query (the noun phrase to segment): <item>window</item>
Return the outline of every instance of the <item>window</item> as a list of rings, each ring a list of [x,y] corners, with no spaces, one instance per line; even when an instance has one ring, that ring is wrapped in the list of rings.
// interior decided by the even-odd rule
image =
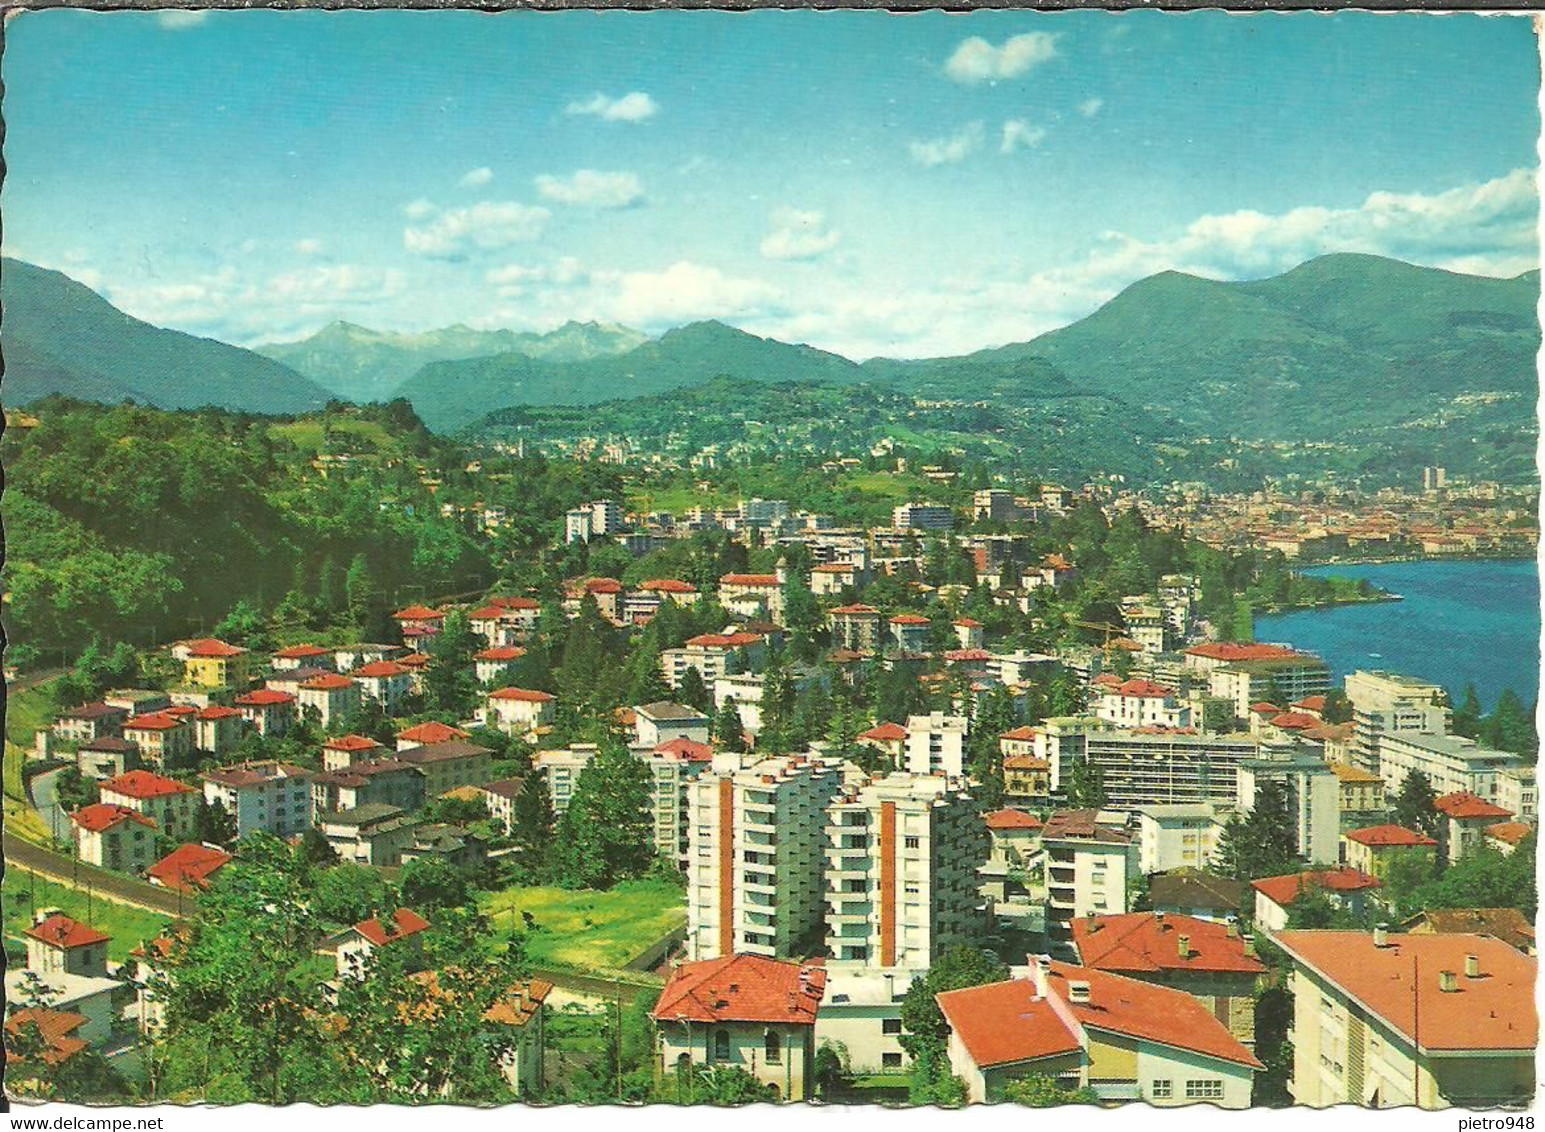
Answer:
[[[899,1035],[902,1031],[902,1023],[900,1018],[887,1018],[882,1020],[882,1033],[889,1035]]]
[[[902,1054],[895,1052],[887,1052],[882,1054],[882,1068],[889,1069],[898,1069],[902,1067]]]
[[[909,849],[920,849],[920,838],[916,836],[906,836],[904,839],[904,848]]]
[[[719,1029],[714,1036],[714,1051],[713,1055],[716,1060],[728,1060],[730,1056],[730,1038],[727,1030]]]
[[[764,1038],[764,1050],[767,1065],[781,1064],[782,1045],[778,1033],[769,1029]]]
[[[1185,1092],[1187,1100],[1198,1100],[1219,1099],[1223,1098],[1223,1082],[1219,1079],[1191,1079],[1186,1082]]]
[[[1156,1099],[1167,1099],[1172,1097],[1172,1084],[1171,1080],[1165,1079],[1156,1079],[1151,1083],[1150,1094],[1151,1098]]]

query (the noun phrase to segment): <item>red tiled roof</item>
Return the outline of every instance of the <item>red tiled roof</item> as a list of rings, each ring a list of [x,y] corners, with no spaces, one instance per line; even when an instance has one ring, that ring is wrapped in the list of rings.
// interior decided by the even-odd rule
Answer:
[[[489,661],[493,662],[510,661],[518,659],[526,654],[526,649],[516,646],[502,646],[484,650],[475,654],[474,659],[480,661]]]
[[[668,1022],[683,1018],[696,1022],[740,1022],[814,1025],[825,985],[825,968],[741,954],[711,960],[683,963],[673,971],[651,1015],[659,1022]]]
[[[1504,819],[1513,816],[1510,811],[1485,801],[1473,793],[1465,792],[1453,792],[1437,798],[1434,802],[1434,808],[1445,816],[1456,819],[1476,819],[1481,818]]]
[[[967,649],[948,650],[944,652],[943,659],[949,662],[984,661],[991,659],[992,654],[985,649],[973,648]]]
[[[552,701],[555,697],[547,692],[508,687],[490,693],[489,698],[494,699],[523,702],[540,703]]]
[[[417,621],[442,620],[445,614],[420,604],[408,607],[393,614],[394,618],[398,620],[413,620]]]
[[[1000,734],[1000,740],[1027,741],[1034,739],[1036,733],[1034,728],[1029,726],[1022,726]]]
[[[200,720],[215,720],[227,718],[240,718],[242,714],[237,708],[220,705],[212,705],[199,710],[196,717]]]
[[[70,815],[73,822],[89,832],[102,832],[115,826],[126,820],[134,821],[155,829],[155,822],[128,808],[118,805],[103,803],[97,803],[85,807]]]
[[[1003,760],[1003,765],[1006,770],[1050,770],[1050,764],[1048,760],[1029,755],[1006,756]]]
[[[1407,1038],[1415,1038],[1423,1050],[1527,1050],[1532,1056],[1539,1032],[1534,997],[1537,961],[1488,936],[1460,934],[1390,934],[1387,947],[1375,947],[1371,933],[1351,931],[1287,931],[1272,937],[1288,954],[1330,982]],[[1466,956],[1477,956],[1482,976],[1475,978],[1464,975]],[[1457,975],[1455,991],[1440,990],[1439,976],[1444,970]]]
[[[426,667],[430,662],[430,657],[424,654],[415,652],[403,655],[397,659],[397,663],[410,670]]]
[[[64,915],[57,913],[24,930],[23,934],[49,945],[65,949],[70,949],[106,942],[110,939],[108,935]]]
[[[354,930],[376,946],[381,946],[421,932],[429,928],[429,923],[415,912],[404,908],[395,909],[393,917],[393,925],[390,935],[376,916],[354,925]]]
[[[300,644],[279,650],[273,654],[276,658],[291,659],[307,659],[330,654],[332,650],[311,644]]]
[[[1422,833],[1394,824],[1386,824],[1351,831],[1344,835],[1349,840],[1370,847],[1431,847],[1437,844],[1435,840]]]
[[[1265,701],[1253,703],[1250,707],[1250,711],[1254,714],[1271,717],[1282,713],[1282,709],[1278,706]]]
[[[928,618],[913,614],[899,614],[889,619],[889,623],[895,625],[926,625],[930,623]]]
[[[682,761],[695,762],[710,762],[714,752],[710,745],[692,741],[683,737],[674,739],[655,747],[655,753],[674,757]]]
[[[1318,713],[1324,710],[1327,698],[1323,695],[1313,695],[1289,705],[1294,708],[1299,708],[1306,711]]]
[[[639,589],[646,592],[655,592],[685,594],[697,592],[696,587],[689,583],[681,580],[665,578],[666,579],[651,579],[640,584]]]
[[[605,593],[610,594],[621,593],[623,588],[621,583],[615,579],[602,577],[586,580],[583,585],[584,590],[590,593]]]
[[[750,633],[711,634],[702,634],[685,641],[687,647],[733,649],[746,647],[764,640],[762,633]]]
[[[469,621],[479,621],[498,620],[503,612],[499,606],[490,605],[471,612],[468,616]]]
[[[137,730],[160,731],[172,730],[181,725],[178,719],[164,712],[157,712],[128,718],[123,725],[125,731]]]
[[[829,612],[833,615],[876,615],[880,612],[877,608],[863,604],[855,604],[846,606],[834,607]]]
[[[849,562],[844,563],[833,563],[817,565],[812,568],[812,573],[818,573],[836,575],[840,575],[855,572],[857,568],[856,564]]]
[[[1073,940],[1083,964],[1097,969],[1135,975],[1150,974],[1166,971],[1192,971],[1218,973],[1257,974],[1266,969],[1260,959],[1246,954],[1244,940],[1236,928],[1231,936],[1229,925],[1168,913],[1161,918],[1151,911],[1125,914],[1076,919],[1072,924]],[[1187,936],[1187,956],[1180,956],[1179,937]]]
[[[1533,827],[1527,823],[1513,822],[1504,822],[1487,827],[1485,831],[1485,836],[1512,846],[1518,845],[1534,832]]]
[[[1345,867],[1333,870],[1310,871],[1251,881],[1253,888],[1281,907],[1290,906],[1304,890],[1311,888],[1319,888],[1335,892],[1350,892],[1381,887],[1381,881],[1356,869]]]
[[[956,620],[952,623],[957,627],[974,628],[982,628],[982,623],[973,619],[964,617]]]
[[[367,737],[353,734],[343,736],[328,740],[322,744],[323,748],[341,751],[359,751],[372,749],[381,746],[378,742]]]
[[[296,698],[293,694],[277,690],[263,688],[236,697],[235,703],[240,706],[270,706],[295,702]]]
[[[204,658],[227,658],[246,654],[248,650],[213,638],[206,638],[184,642],[184,646],[190,656]]]
[[[536,610],[540,608],[540,603],[536,600],[524,597],[494,597],[489,599],[491,605],[510,610]]]
[[[326,674],[304,681],[300,686],[308,690],[337,690],[352,686],[355,682],[348,677],[338,674]]]
[[[189,843],[182,845],[147,869],[147,875],[160,881],[166,887],[175,891],[191,892],[206,887],[210,877],[232,859],[231,854],[200,844]]]
[[[1033,980],[1019,979],[940,993],[935,998],[949,1025],[977,1066],[984,1068],[1073,1053],[1080,1049],[1080,1041],[1050,1006],[1036,997]]]
[[[5,1032],[13,1038],[20,1039],[25,1028],[30,1025],[35,1028],[44,1048],[39,1051],[38,1057],[45,1065],[56,1066],[88,1047],[86,1042],[74,1034],[87,1021],[86,1016],[75,1012],[33,1008],[15,1010],[4,1022]],[[20,1063],[25,1060],[19,1053],[12,1055]],[[8,1049],[13,1045],[7,1042]]]
[[[1138,678],[1134,678],[1117,685],[1107,693],[1124,697],[1168,699],[1176,693],[1174,689],[1154,682]]]
[[[728,573],[720,577],[720,585],[751,587],[775,587],[780,584],[777,575]]]
[[[361,666],[352,670],[352,675],[357,678],[383,678],[408,675],[410,670],[395,662],[382,660]]]
[[[1033,815],[1013,808],[1006,808],[984,815],[984,821],[989,829],[1003,831],[1040,829],[1043,823]]]
[[[177,719],[197,716],[200,709],[190,704],[175,704],[161,710],[158,714],[162,714]]]
[[[1305,731],[1320,725],[1320,721],[1316,716],[1303,712],[1285,712],[1271,718],[1269,722],[1273,726],[1283,730],[1292,730]]]
[[[1276,659],[1293,659],[1306,656],[1295,650],[1281,646],[1265,644],[1246,644],[1226,642],[1200,644],[1183,650],[1185,654],[1227,662]]]
[[[889,721],[881,723],[857,736],[860,739],[869,739],[877,741],[898,741],[905,740],[907,736],[907,730],[901,725]]]
[[[149,771],[136,769],[105,781],[100,785],[102,791],[139,799],[148,799],[192,792],[193,788]]]

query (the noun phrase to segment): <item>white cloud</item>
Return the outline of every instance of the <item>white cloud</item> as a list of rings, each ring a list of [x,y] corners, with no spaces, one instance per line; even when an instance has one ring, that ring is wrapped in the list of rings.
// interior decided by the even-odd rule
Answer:
[[[1037,148],[1048,134],[1045,128],[1033,125],[1022,119],[1011,119],[1003,122],[1000,152],[1004,154],[1010,154],[1021,148]]]
[[[980,148],[983,143],[985,135],[983,124],[978,121],[967,124],[954,134],[946,137],[923,140],[914,140],[909,143],[909,152],[914,162],[929,168],[941,165],[958,163]]]
[[[1091,118],[1100,112],[1103,106],[1103,99],[1096,97],[1081,102],[1077,108],[1080,115],[1086,118]]]
[[[1056,56],[1056,36],[1049,33],[1033,32],[1011,37],[996,47],[980,37],[971,37],[961,42],[945,64],[945,73],[958,83],[973,84],[1017,77]]]
[[[170,9],[157,11],[156,18],[157,22],[160,27],[167,30],[182,30],[198,26],[204,23],[208,15],[208,10]]]
[[[438,207],[429,200],[421,198],[411,202],[403,207],[403,215],[412,220],[422,220],[434,215],[438,211]]]
[[[629,172],[605,172],[581,168],[568,178],[545,174],[537,176],[534,180],[540,195],[555,202],[584,207],[608,209],[626,208],[641,201],[644,194],[641,183],[636,174]]]
[[[463,175],[459,182],[460,187],[467,188],[473,188],[485,186],[491,182],[493,178],[492,170],[487,167],[480,167],[469,171]]]
[[[320,240],[312,238],[307,238],[296,241],[295,250],[301,254],[311,256],[320,254],[324,247]]]
[[[598,92],[588,99],[572,102],[566,108],[567,114],[576,115],[595,116],[607,121],[640,122],[652,117],[658,112],[658,105],[647,93],[634,91],[617,98],[612,98]]]
[[[781,260],[809,260],[818,258],[835,247],[840,240],[840,232],[828,229],[823,212],[781,208],[772,213],[774,228],[761,242],[760,251],[765,258]]]
[[[421,212],[417,218],[428,222],[416,227],[406,227],[403,232],[404,247],[410,252],[433,258],[454,259],[463,258],[473,251],[494,250],[540,237],[551,214],[547,209],[509,201],[501,202],[481,202],[472,206],[435,212],[432,218]]]
[[[727,276],[717,268],[680,260],[660,272],[637,271],[619,274],[601,281],[612,285],[613,293],[608,304],[616,321],[645,328],[712,318],[734,319],[762,315],[779,308],[782,297],[777,289],[759,280]]]

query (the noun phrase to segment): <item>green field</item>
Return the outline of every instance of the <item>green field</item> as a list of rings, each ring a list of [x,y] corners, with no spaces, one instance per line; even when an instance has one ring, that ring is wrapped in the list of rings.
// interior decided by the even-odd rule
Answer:
[[[630,487],[625,494],[626,505],[631,509],[669,512],[679,514],[693,507],[722,508],[733,506],[740,496],[734,492],[715,490],[701,491],[689,485],[674,485],[669,487],[651,488]]]
[[[398,446],[386,429],[376,421],[330,419],[327,423],[334,435],[356,437],[367,442],[367,446],[378,451],[396,451]],[[315,420],[302,420],[269,426],[269,434],[276,439],[281,439],[304,451],[320,452],[324,445],[323,421]]]
[[[54,699],[54,686],[52,680],[7,696],[5,733],[7,740],[21,747],[28,747],[33,744],[35,731],[51,724],[57,709]]]
[[[94,894],[89,903],[85,892],[25,872],[15,867],[6,870],[0,886],[0,903],[3,907],[4,929],[7,937],[16,937],[31,923],[34,907],[58,908],[73,919],[86,923],[111,937],[108,949],[110,959],[116,963],[125,961],[129,951],[159,932],[171,919],[164,915],[108,901]]]
[[[537,965],[555,965],[584,970],[618,970],[685,921],[684,895],[679,888],[666,882],[627,881],[608,891],[570,890],[553,887],[516,887],[484,898],[484,907],[499,934],[507,935],[523,930],[522,912],[531,912],[537,928],[527,936],[527,956]]]

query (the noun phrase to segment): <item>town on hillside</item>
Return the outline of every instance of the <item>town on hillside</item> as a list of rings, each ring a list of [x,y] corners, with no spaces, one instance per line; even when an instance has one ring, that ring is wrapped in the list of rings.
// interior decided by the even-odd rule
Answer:
[[[1102,1104],[1484,1107],[1526,1105],[1534,1089],[1536,738],[1530,714],[1510,692],[1491,711],[1410,674],[1361,669],[1336,682],[1321,656],[1249,634],[1251,594],[1286,571],[1283,547],[1212,546],[1091,484],[977,490],[968,508],[908,500],[877,525],[843,525],[775,498],[641,515],[616,497],[559,507],[532,583],[386,605],[357,569],[336,614],[318,606],[307,622],[242,601],[205,634],[158,645],[92,642],[60,667],[16,671],[6,767],[7,1083],[16,1096],[154,1101],[581,1101]],[[1310,604],[1383,597],[1322,582]]]

